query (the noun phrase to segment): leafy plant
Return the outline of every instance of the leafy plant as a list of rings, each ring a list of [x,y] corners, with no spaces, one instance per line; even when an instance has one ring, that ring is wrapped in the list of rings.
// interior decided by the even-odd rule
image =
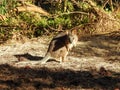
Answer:
[[[5,15],[7,12],[6,5],[7,7],[7,0],[3,0],[2,2],[1,0],[0,9],[0,14],[1,14]]]

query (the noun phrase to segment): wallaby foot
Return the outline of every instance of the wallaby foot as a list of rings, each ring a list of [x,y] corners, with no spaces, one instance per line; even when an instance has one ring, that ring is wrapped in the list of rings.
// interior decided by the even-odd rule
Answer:
[[[47,62],[45,61],[41,61],[40,64],[45,64]]]
[[[48,59],[44,60],[46,59],[38,61],[41,63],[39,64],[47,64],[45,63],[49,60]]]

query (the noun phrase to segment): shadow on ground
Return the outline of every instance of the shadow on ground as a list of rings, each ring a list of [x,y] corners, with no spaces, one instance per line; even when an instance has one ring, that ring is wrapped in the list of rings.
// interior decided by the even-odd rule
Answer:
[[[75,54],[80,54],[77,56],[84,57],[89,57],[93,56],[107,58],[110,60],[110,59],[119,60],[120,60],[120,56],[119,58],[120,54],[120,31],[117,31],[109,33],[106,34],[92,35],[82,37],[78,40],[82,43],[78,45],[79,46],[74,49],[73,48],[73,52],[77,53]]]
[[[17,58],[18,58],[19,61],[24,61],[24,59],[27,59],[33,61],[37,61],[42,59],[44,57],[36,56],[32,56],[31,54],[27,53],[23,54],[21,54],[13,55]],[[20,60],[21,59],[23,60]]]
[[[43,57],[37,56],[32,56],[31,54],[27,53],[23,54],[21,54],[13,55],[18,59],[18,63],[20,61],[26,61],[24,60],[33,61],[39,61],[43,59]],[[50,59],[46,62],[52,62],[50,61],[59,62],[59,61],[54,60],[56,59]]]
[[[31,68],[28,66],[27,66],[23,68],[16,68],[12,66],[5,64],[4,65],[0,65],[0,89],[9,90],[39,90],[43,89],[45,90],[52,89],[57,90],[74,89],[80,89],[82,88],[87,89],[106,90],[113,90],[113,88],[120,88],[120,73],[118,73],[112,72],[112,75],[110,76],[101,76],[97,71],[96,74],[91,73],[93,72],[87,71],[75,71],[67,69],[59,68],[50,69],[48,68]]]

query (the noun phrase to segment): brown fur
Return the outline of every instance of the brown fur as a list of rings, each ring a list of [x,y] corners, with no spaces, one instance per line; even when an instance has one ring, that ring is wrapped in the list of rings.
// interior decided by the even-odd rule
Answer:
[[[66,57],[71,49],[73,48],[71,47],[76,46],[73,44],[76,44],[78,39],[77,37],[77,33],[76,30],[72,30],[70,31],[62,32],[55,36],[51,41],[49,45],[49,47],[45,56],[41,61],[41,63],[46,63],[49,59],[53,59],[58,60],[61,62],[65,61]]]

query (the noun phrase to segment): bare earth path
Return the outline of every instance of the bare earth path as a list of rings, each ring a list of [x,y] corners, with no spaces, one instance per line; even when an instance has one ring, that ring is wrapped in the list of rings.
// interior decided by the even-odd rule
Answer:
[[[42,90],[40,89],[47,90],[52,89],[59,90],[88,90],[86,89],[93,90],[112,90],[116,88],[120,88],[120,32],[114,32],[108,34],[89,36],[84,38],[80,38],[80,39],[76,47],[69,53],[68,57],[68,61],[62,64],[58,63],[60,62],[50,61],[45,64],[41,65],[41,64],[34,65],[28,64],[16,64],[16,63],[24,61],[28,62],[31,61],[36,60],[36,62],[42,58],[45,54],[47,50],[50,41],[49,37],[42,37],[35,39],[30,40],[24,43],[14,43],[3,45],[0,46],[0,68],[1,66],[0,75],[0,88],[4,89],[4,90],[8,89],[9,90]]]

